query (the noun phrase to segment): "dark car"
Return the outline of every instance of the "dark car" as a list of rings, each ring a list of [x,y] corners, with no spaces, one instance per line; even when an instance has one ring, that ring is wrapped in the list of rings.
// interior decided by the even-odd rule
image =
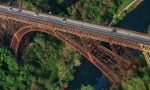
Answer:
[[[20,8],[17,12],[21,13],[22,11]]]
[[[112,34],[116,34],[117,32],[116,28],[115,30],[114,28],[112,31]]]
[[[63,20],[64,24],[66,22],[66,18],[64,18]]]

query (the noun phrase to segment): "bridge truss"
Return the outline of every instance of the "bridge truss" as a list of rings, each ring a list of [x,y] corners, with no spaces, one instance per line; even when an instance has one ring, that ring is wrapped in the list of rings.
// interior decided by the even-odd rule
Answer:
[[[118,83],[126,79],[127,71],[130,69],[132,69],[131,66],[132,63],[127,59],[124,58],[103,46],[102,44],[101,46],[101,41],[83,37],[82,36],[80,37],[66,32],[56,31],[58,30],[52,31],[54,30],[43,29],[36,27],[28,26],[24,26],[26,27],[23,27],[15,33],[11,43],[10,46],[16,55],[17,55],[19,46],[22,39],[25,35],[31,32],[37,31],[40,32],[44,32],[46,33],[54,36],[69,44],[70,45],[78,51],[83,55],[92,63],[98,68],[112,81],[116,83]]]
[[[128,70],[132,70],[135,66],[135,62],[139,60],[138,59],[134,57],[126,47],[132,48],[144,51],[146,52],[148,51],[145,51],[145,47],[139,45],[139,43],[121,38],[112,37],[110,36],[94,32],[65,26],[47,22],[48,21],[37,20],[31,19],[26,17],[14,15],[14,14],[10,15],[3,13],[0,12],[1,27],[4,22],[5,26],[6,31],[7,30],[12,30],[11,34],[13,38],[11,42],[10,47],[15,54],[17,55],[19,50],[18,50],[20,46],[20,43],[25,35],[31,32],[44,32],[46,33],[54,36],[69,44],[83,55],[98,68],[112,81],[115,83],[118,83],[124,80],[126,80],[127,72]],[[107,48],[101,43],[106,42],[109,44],[110,48]]]

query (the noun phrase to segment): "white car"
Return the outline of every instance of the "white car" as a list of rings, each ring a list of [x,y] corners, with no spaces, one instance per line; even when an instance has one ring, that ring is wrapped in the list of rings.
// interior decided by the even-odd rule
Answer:
[[[8,11],[12,11],[13,8],[11,6],[8,10]]]
[[[38,13],[37,12],[32,15],[37,16],[38,16]]]

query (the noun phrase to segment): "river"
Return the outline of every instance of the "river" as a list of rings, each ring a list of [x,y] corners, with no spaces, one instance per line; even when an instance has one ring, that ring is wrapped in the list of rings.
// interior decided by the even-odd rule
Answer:
[[[70,81],[69,87],[65,90],[75,90],[80,89],[80,88],[82,84],[85,85],[91,85],[98,90],[102,89],[103,88],[107,88],[111,85],[109,85],[109,81],[107,77],[103,75],[101,71],[89,61],[83,57],[81,60],[82,64],[77,71],[75,75],[75,79],[71,82]]]
[[[104,88],[109,88],[110,84],[110,83],[107,77],[104,76],[99,69],[98,69],[90,62],[84,58],[81,60],[82,64],[81,67],[78,69],[75,75],[75,79],[71,82],[70,81],[69,87],[65,90],[76,90],[80,88],[82,84],[85,85],[92,85],[95,89],[96,90],[102,90]],[[150,0],[144,0],[137,8],[132,11],[122,20],[117,24],[114,26],[119,27],[129,29],[140,32],[147,32],[148,25],[150,24]]]

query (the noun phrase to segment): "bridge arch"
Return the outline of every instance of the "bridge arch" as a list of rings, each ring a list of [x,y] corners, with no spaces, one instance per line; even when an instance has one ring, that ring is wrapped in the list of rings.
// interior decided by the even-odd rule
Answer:
[[[122,66],[124,70],[127,69],[128,69],[128,64],[124,62],[121,62],[122,58],[118,56],[116,56],[108,50],[102,46],[101,45],[97,46],[93,43],[87,42],[90,40],[88,40],[85,42],[80,42],[83,40],[75,40],[73,36],[66,36],[69,35],[65,33],[60,31],[55,30],[51,30],[43,29],[33,26],[35,27],[29,26],[24,26],[15,33],[13,37],[11,42],[10,47],[15,54],[16,55],[18,54],[18,50],[21,42],[24,36],[31,32],[43,32],[56,37],[63,41],[64,42],[70,45],[74,48],[84,56],[92,63],[98,68],[112,81],[116,83],[118,83],[124,79],[124,76],[125,72],[122,73],[122,69],[120,67]],[[112,55],[113,59],[112,60],[114,60],[113,63],[109,57],[109,55]],[[77,39],[81,39],[80,36],[79,38],[75,38]],[[105,55],[106,53],[106,57],[104,57]],[[104,51],[104,54],[100,54],[103,53]]]

